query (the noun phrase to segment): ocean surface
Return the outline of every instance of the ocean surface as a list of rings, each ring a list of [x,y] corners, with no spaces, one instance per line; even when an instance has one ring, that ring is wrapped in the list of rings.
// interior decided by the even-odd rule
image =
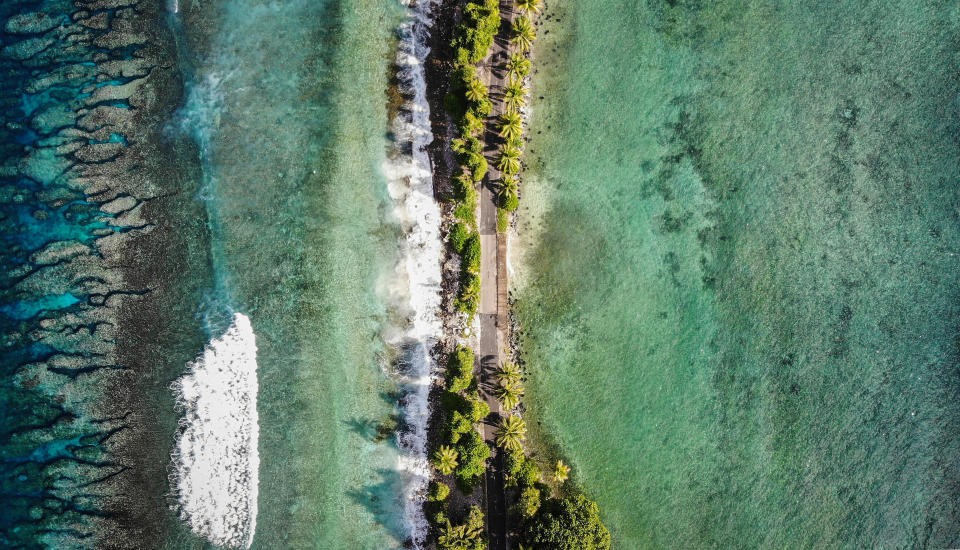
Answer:
[[[417,471],[394,438],[404,419],[399,403],[414,380],[401,374],[404,353],[401,320],[407,317],[409,286],[396,274],[401,234],[396,202],[389,192],[391,140],[387,91],[398,44],[398,28],[409,16],[400,2],[374,2],[225,0],[218,2],[181,2],[176,18],[181,26],[183,64],[193,67],[187,85],[188,101],[174,119],[200,143],[204,180],[200,195],[209,205],[215,284],[209,304],[215,324],[219,308],[248,314],[256,339],[259,386],[259,511],[252,548],[394,548],[412,535],[406,488]]]
[[[514,286],[524,359],[531,374],[529,409],[543,441],[572,462],[575,482],[599,503],[617,548],[862,548],[955,547],[960,545],[960,382],[958,342],[960,323],[960,148],[960,7],[954,2],[738,2],[573,0],[549,3],[536,49],[531,143],[521,202],[519,236],[512,237]]]
[[[214,547],[395,549],[424,535],[417,494],[425,482],[423,428],[432,364],[426,352],[440,328],[435,316],[439,278],[439,214],[430,197],[426,157],[409,144],[423,144],[422,49],[424,17],[400,2],[312,0],[14,1],[0,4],[4,171],[0,173],[2,378],[0,390],[0,489],[5,512],[0,520],[0,546],[7,548],[209,548]]]

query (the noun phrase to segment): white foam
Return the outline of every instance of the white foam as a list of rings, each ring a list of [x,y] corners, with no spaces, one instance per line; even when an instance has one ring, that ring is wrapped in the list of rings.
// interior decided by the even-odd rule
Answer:
[[[398,467],[403,483],[404,519],[413,548],[422,548],[428,529],[423,507],[430,471],[426,451],[429,410],[428,398],[435,367],[430,351],[442,334],[442,323],[440,319],[443,245],[440,229],[441,211],[433,196],[432,172],[426,147],[432,140],[429,106],[426,97],[426,82],[423,65],[429,50],[426,44],[432,22],[428,2],[417,3],[413,0],[403,0],[408,9],[408,18],[400,27],[397,60],[401,90],[413,98],[403,106],[393,122],[393,129],[398,145],[412,144],[412,151],[403,154],[399,146],[382,169],[388,180],[388,191],[394,202],[393,215],[405,232],[401,241],[401,256],[390,290],[392,296],[407,313],[405,325],[388,337],[388,344],[402,350],[401,381],[407,389],[401,405],[406,425],[397,438],[400,451]]]
[[[254,535],[257,513],[259,459],[258,446],[259,431],[257,407],[258,388],[255,335],[247,316],[236,312],[230,326],[222,336],[211,340],[205,348],[202,355],[189,365],[190,372],[175,382],[173,388],[185,413],[181,421],[182,430],[176,441],[173,456],[176,471],[172,480],[179,502],[180,515],[193,532],[220,546],[231,548],[249,548]]]

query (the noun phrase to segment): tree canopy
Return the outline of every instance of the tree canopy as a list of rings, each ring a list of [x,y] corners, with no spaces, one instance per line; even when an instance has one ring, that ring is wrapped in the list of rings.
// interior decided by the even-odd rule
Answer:
[[[601,521],[598,505],[581,494],[571,498],[550,499],[542,504],[535,516],[524,525],[521,536],[523,544],[535,548],[548,548],[552,550],[609,550],[611,546],[610,533]]]

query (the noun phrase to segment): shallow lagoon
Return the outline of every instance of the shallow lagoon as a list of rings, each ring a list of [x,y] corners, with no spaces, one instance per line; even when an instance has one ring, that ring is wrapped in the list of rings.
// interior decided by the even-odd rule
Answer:
[[[523,349],[532,375],[531,414],[573,464],[577,481],[599,502],[619,548],[953,546],[960,538],[955,508],[960,438],[957,433],[958,207],[958,8],[934,2],[845,2],[800,6],[793,2],[642,3],[609,0],[552,4],[537,51],[531,154],[514,262]]]

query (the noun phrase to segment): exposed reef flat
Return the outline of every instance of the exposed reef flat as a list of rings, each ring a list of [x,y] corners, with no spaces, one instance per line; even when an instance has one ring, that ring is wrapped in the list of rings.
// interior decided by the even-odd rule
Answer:
[[[194,201],[195,149],[189,144],[167,138],[162,129],[182,96],[182,83],[175,67],[162,2],[127,0],[4,2],[0,8],[0,67],[4,84],[0,96],[3,113],[0,176],[0,307],[0,381],[0,490],[4,495],[4,513],[0,523],[0,546],[7,548],[148,548],[156,545],[173,516],[165,499],[169,445],[173,435],[171,381],[192,356],[180,350],[202,348],[193,314],[197,285],[206,279],[205,217]]]

